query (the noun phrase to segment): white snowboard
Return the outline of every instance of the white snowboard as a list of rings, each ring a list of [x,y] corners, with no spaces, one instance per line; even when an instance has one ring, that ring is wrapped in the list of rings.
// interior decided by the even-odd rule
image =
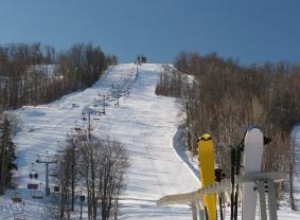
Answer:
[[[264,137],[263,131],[257,127],[252,127],[247,130],[245,137],[244,144],[244,175],[259,172],[261,171],[262,157],[263,153]],[[242,206],[242,220],[254,220],[256,215],[257,195],[257,190],[255,190],[256,186],[254,182],[243,183],[243,187],[242,189],[243,193]]]

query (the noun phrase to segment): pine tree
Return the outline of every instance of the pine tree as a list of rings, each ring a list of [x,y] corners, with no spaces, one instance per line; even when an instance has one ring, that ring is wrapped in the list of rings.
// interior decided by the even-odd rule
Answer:
[[[4,194],[6,187],[9,187],[13,185],[12,180],[13,170],[17,170],[18,169],[16,164],[15,163],[16,156],[15,155],[15,145],[12,141],[11,138],[11,134],[10,123],[8,119],[5,119],[0,128],[2,130],[1,134],[0,145],[0,194]]]

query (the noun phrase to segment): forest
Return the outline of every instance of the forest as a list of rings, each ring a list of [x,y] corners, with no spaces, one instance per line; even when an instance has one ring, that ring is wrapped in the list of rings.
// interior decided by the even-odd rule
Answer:
[[[116,55],[106,55],[99,46],[94,46],[91,44],[75,44],[68,50],[56,53],[54,47],[48,46],[44,46],[38,43],[32,44],[11,44],[0,47],[0,110],[15,109],[25,105],[36,105],[50,102],[62,96],[74,91],[81,90],[90,86],[97,81],[107,67],[118,62]]]
[[[223,168],[228,177],[230,173],[230,149],[240,143],[248,126],[255,125],[264,128],[266,136],[272,139],[271,143],[265,146],[263,158],[263,171],[282,171],[289,172],[291,181],[293,177],[294,159],[291,150],[291,132],[294,126],[299,122],[300,104],[300,64],[283,62],[271,63],[266,63],[262,65],[256,65],[244,66],[231,59],[224,59],[213,53],[203,56],[196,53],[180,52],[174,62],[175,69],[165,66],[156,89],[157,94],[173,96],[178,97],[182,111],[186,113],[185,130],[186,147],[196,154],[196,141],[202,133],[208,132],[212,134],[215,141],[217,165]],[[293,189],[292,180],[288,187],[293,207]],[[282,190],[282,186],[278,184],[278,198]],[[189,76],[185,78],[183,73]]]

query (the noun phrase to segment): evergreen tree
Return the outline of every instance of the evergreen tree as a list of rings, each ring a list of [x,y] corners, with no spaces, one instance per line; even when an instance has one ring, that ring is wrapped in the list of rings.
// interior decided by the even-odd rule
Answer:
[[[1,131],[0,133],[1,137],[0,142],[0,194],[4,194],[6,187],[10,187],[13,185],[12,180],[13,171],[18,169],[16,164],[15,163],[16,158],[15,153],[15,144],[12,142],[11,135],[10,123],[8,119],[5,119],[3,123],[2,122],[0,126]]]

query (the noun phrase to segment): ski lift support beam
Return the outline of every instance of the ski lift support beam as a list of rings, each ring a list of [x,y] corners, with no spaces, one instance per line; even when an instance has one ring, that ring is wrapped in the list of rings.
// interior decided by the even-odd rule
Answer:
[[[59,162],[56,160],[51,159],[49,160],[43,160],[38,157],[36,161],[36,163],[44,163],[45,165],[46,173],[45,177],[46,175],[45,179],[46,177],[45,181],[46,183],[45,190],[45,195],[48,196],[50,195],[49,180],[49,164],[53,164]]]

